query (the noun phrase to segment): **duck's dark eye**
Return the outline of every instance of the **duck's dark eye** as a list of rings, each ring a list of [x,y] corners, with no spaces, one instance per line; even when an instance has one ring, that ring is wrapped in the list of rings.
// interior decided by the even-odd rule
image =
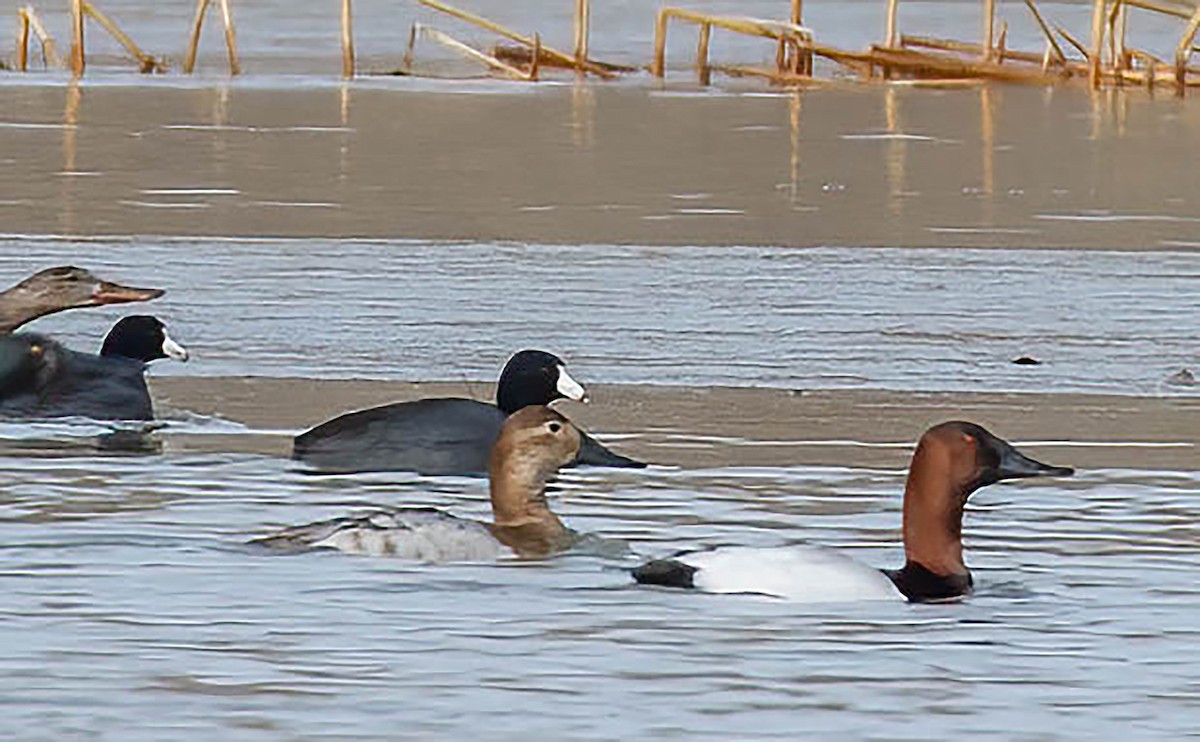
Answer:
[[[556,422],[551,422],[548,427],[551,433],[556,433],[560,432],[562,428],[561,424]]]

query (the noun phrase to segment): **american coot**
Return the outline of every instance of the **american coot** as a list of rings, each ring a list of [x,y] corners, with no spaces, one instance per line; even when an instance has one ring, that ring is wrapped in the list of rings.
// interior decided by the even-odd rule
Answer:
[[[0,294],[0,334],[9,334],[26,323],[43,316],[72,308],[152,300],[166,293],[159,289],[146,289],[129,287],[100,279],[86,270],[71,266],[62,266],[42,270]]]
[[[482,475],[487,471],[488,455],[507,416],[527,406],[546,404],[556,399],[585,400],[585,390],[567,374],[564,362],[553,354],[535,350],[521,350],[508,361],[498,381],[496,405],[467,399],[442,398],[392,404],[345,414],[299,435],[294,442],[294,457],[322,472],[341,473],[372,471],[412,471],[429,475]],[[642,463],[612,452],[584,433],[575,463],[594,466],[643,467]]]
[[[129,317],[118,322],[106,338],[101,356],[76,352],[45,336],[34,333],[21,333],[0,338],[0,417],[38,418],[83,417],[100,420],[148,420],[154,417],[152,402],[144,377],[145,366],[149,361],[168,357],[184,361],[188,358],[187,351],[169,337],[160,321],[152,317]]]
[[[568,420],[550,408],[539,405],[524,408],[506,419],[490,454],[489,478],[493,523],[460,519],[431,508],[405,508],[380,510],[353,517],[344,517],[286,529],[251,543],[277,550],[292,552],[316,548],[330,548],[353,554],[397,557],[427,561],[484,560],[514,554],[523,557],[541,557],[570,548],[577,538],[548,508],[546,486],[558,469],[576,459],[582,435]]]
[[[697,589],[715,593],[756,593],[809,602],[873,600],[944,601],[960,598],[972,590],[972,577],[962,558],[961,528],[964,504],[976,489],[1004,479],[1044,476],[1070,476],[1074,470],[1035,462],[976,424],[950,421],[929,429],[922,437],[913,456],[903,500],[903,537],[907,562],[902,569],[879,571],[836,553],[812,547],[764,548],[725,548],[681,554],[671,559],[655,560],[636,568],[632,574],[638,583]]]

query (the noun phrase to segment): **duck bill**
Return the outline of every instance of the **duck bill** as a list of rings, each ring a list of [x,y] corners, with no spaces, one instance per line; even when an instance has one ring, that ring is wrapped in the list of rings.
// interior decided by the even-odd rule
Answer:
[[[165,294],[165,290],[129,287],[106,281],[100,281],[95,287],[92,294],[93,301],[97,304],[101,305],[148,301],[158,298]]]
[[[182,362],[187,362],[189,359],[189,353],[187,349],[179,344],[164,333],[164,340],[162,346],[162,351],[166,357]]]
[[[1067,467],[1052,466],[1035,460],[1023,454],[1014,447],[1006,444],[1003,448],[997,471],[999,479],[1010,479],[1049,476],[1070,476],[1074,474],[1074,469]]]
[[[559,394],[568,399],[585,403],[588,402],[586,391],[582,385],[577,382],[569,375],[564,366],[560,365],[557,367],[558,373],[558,379],[556,385],[556,389]]]

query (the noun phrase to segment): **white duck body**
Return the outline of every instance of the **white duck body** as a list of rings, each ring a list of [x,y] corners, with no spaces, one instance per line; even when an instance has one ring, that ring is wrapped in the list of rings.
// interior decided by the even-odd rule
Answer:
[[[366,556],[390,556],[426,562],[485,561],[514,553],[511,549],[497,540],[486,525],[473,521],[461,519],[433,509],[415,508],[380,510],[359,516],[342,517],[288,529],[255,543],[277,550],[292,551],[327,548],[350,554]]]
[[[833,551],[809,546],[775,548],[726,547],[708,551],[693,552],[677,556],[672,559],[697,569],[692,576],[693,588],[713,593],[751,593],[773,596],[797,602],[844,602],[878,600],[901,601],[906,599],[883,572]]]

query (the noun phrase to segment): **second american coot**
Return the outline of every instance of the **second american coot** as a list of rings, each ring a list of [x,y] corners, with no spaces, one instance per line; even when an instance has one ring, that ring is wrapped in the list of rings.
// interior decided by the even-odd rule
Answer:
[[[496,404],[458,398],[441,398],[391,404],[344,414],[295,437],[293,456],[319,471],[329,473],[347,473],[373,471],[414,471],[422,474],[480,476],[487,472],[490,450],[508,416],[529,405],[545,405],[557,399],[585,400],[585,391],[566,371],[565,363],[555,355],[539,350],[522,350],[507,362],[498,381]],[[579,453],[572,463],[584,465],[640,468],[646,464],[613,452],[583,433]]]
[[[159,358],[188,359],[188,352],[168,336],[162,323],[154,317],[136,316],[121,319],[107,335],[100,355],[72,351],[51,338],[35,333],[21,333],[0,338],[0,417],[33,418],[82,417],[99,420],[150,420],[154,418],[153,404],[144,378],[146,364]]]

